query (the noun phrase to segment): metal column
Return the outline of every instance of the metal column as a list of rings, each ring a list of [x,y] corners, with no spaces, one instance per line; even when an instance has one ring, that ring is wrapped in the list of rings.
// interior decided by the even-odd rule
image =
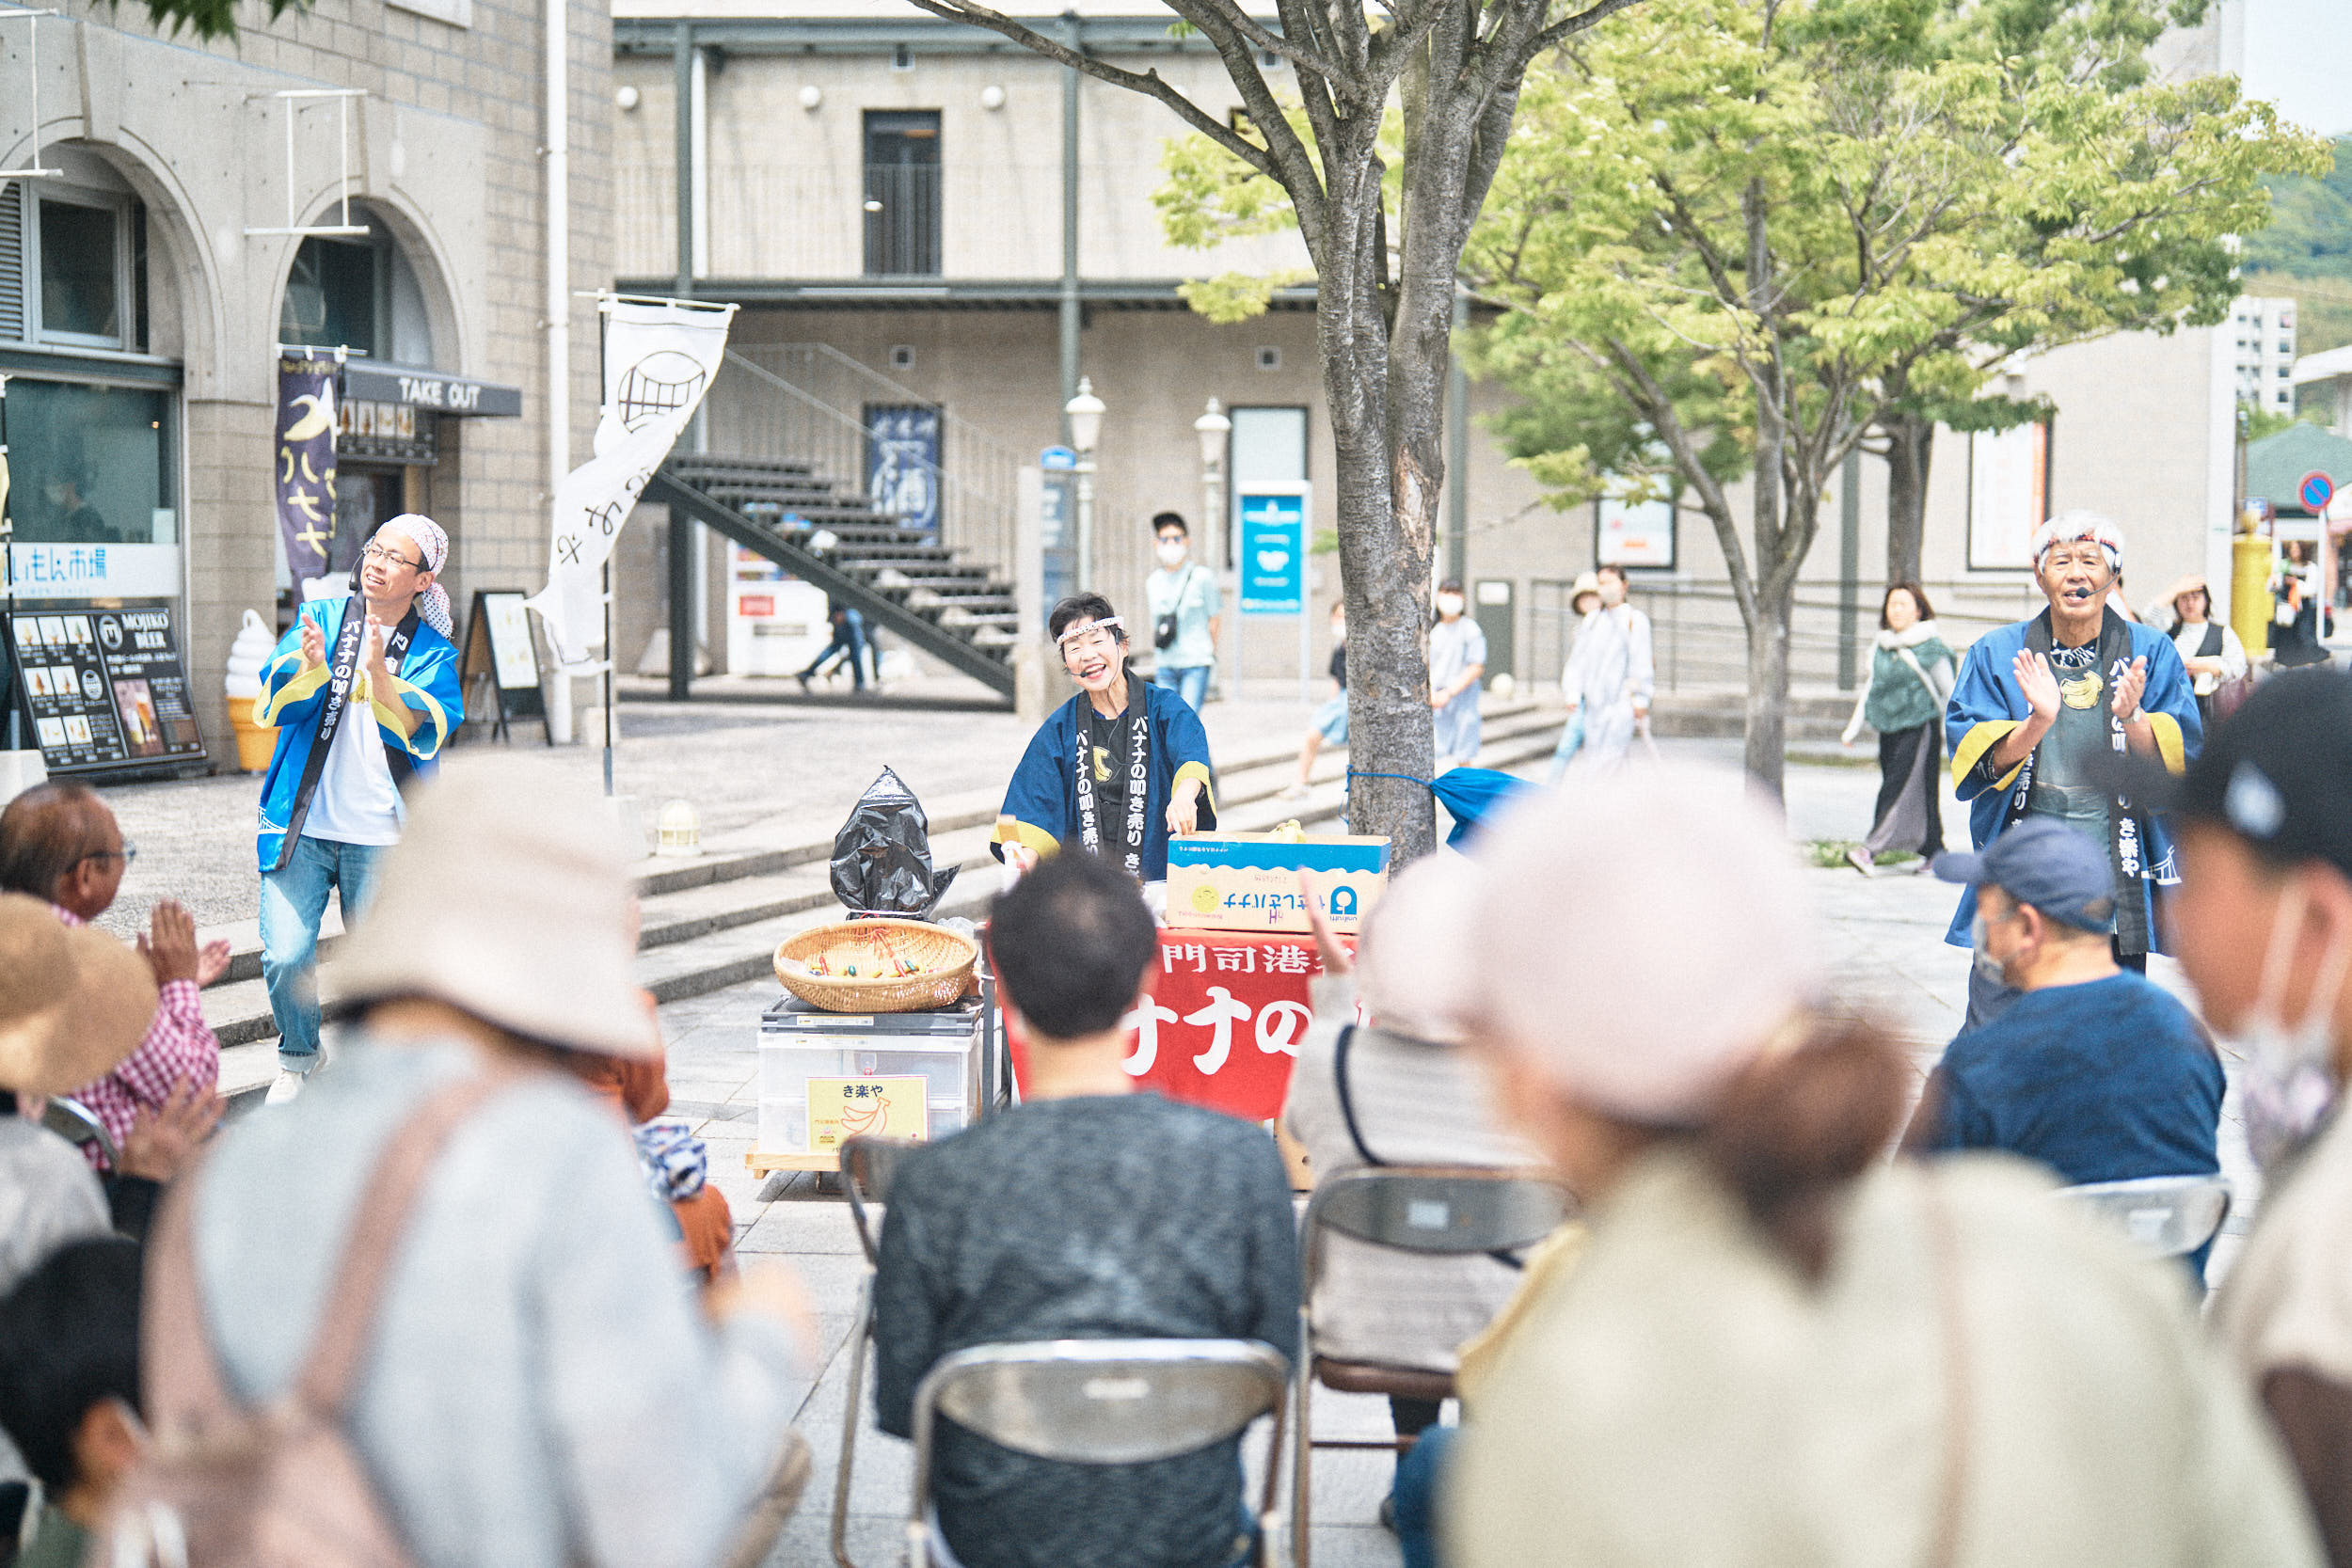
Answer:
[[[1062,267],[1059,302],[1060,403],[1065,406],[1077,394],[1081,367],[1080,343],[1082,318],[1079,290],[1079,96],[1081,74],[1075,68],[1064,67],[1062,89]],[[1064,12],[1064,40],[1073,51],[1083,52],[1083,33],[1075,11]],[[1073,445],[1069,417],[1065,411],[1059,420],[1061,445]]]
[[[1860,526],[1860,454],[1858,450],[1848,452],[1842,467],[1840,482],[1840,567],[1838,648],[1838,686],[1841,690],[1853,690],[1858,679],[1858,646]]]
[[[682,21],[675,25],[673,47],[675,110],[675,179],[676,225],[675,295],[691,298],[694,279],[696,221],[694,136],[698,94],[692,24]],[[666,538],[669,641],[668,696],[674,701],[689,700],[696,648],[694,633],[692,548],[693,520],[678,508],[672,507]]]

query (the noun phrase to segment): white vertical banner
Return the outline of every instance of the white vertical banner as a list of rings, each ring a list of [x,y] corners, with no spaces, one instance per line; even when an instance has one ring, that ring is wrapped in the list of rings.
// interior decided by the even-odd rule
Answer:
[[[569,472],[555,495],[548,586],[527,602],[542,615],[559,660],[568,666],[581,664],[603,635],[601,571],[638,497],[698,407],[720,366],[735,307],[607,296],[598,299],[603,325],[603,389],[592,459]]]

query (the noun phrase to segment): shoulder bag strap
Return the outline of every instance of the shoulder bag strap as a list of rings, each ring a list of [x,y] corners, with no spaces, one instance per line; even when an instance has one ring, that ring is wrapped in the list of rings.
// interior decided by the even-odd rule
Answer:
[[[193,1209],[211,1161],[206,1157],[186,1177],[167,1188],[146,1258],[140,1331],[140,1375],[146,1421],[158,1435],[197,1429],[237,1409],[223,1382],[211,1336],[203,1321],[194,1250]]]
[[[1952,1568],[1960,1560],[1960,1536],[1968,1481],[1968,1457],[1973,1427],[1972,1359],[1963,1285],[1959,1240],[1947,1196],[1935,1172],[1922,1164],[1915,1168],[1921,1189],[1942,1337],[1945,1420],[1944,1453],[1925,1560],[1928,1568]]]
[[[327,1295],[314,1340],[294,1388],[301,1403],[316,1415],[339,1414],[348,1397],[362,1350],[369,1341],[377,1305],[417,1196],[452,1132],[478,1105],[516,1080],[512,1069],[480,1071],[435,1093],[395,1131],[370,1175]]]
[[[1372,1151],[1362,1137],[1354,1107],[1347,1069],[1348,1058],[1358,1026],[1352,1022],[1343,1026],[1335,1045],[1334,1072],[1338,1101],[1349,1137],[1360,1158],[1369,1165],[1377,1167],[1389,1164]]]

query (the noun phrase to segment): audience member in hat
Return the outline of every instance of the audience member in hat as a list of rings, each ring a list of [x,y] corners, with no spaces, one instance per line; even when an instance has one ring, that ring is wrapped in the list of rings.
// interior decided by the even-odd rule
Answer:
[[[1283,1113],[1284,1125],[1304,1148],[1317,1182],[1377,1165],[1528,1166],[1536,1163],[1533,1149],[1498,1127],[1476,1066],[1463,1050],[1471,956],[1465,946],[1478,895],[1477,874],[1462,856],[1442,850],[1417,863],[1395,879],[1364,924],[1354,960],[1310,900],[1324,973],[1311,983],[1314,1022],[1301,1041]],[[1518,1259],[1409,1254],[1330,1233],[1320,1243],[1320,1266],[1311,1287],[1317,1354],[1338,1360],[1451,1375],[1458,1347],[1488,1324],[1518,1285]],[[1397,1435],[1415,1438],[1438,1421],[1440,1398],[1390,1398]],[[1353,1023],[1360,995],[1369,1022]]]
[[[213,1093],[219,1070],[220,1043],[203,1019],[199,991],[226,972],[230,946],[224,939],[199,944],[194,919],[183,906],[168,898],[154,905],[140,943],[161,994],[144,1040],[104,1076],[64,1089],[95,1115],[119,1149],[129,1147],[140,1119],[167,1118],[173,1132],[192,1131],[199,1140],[219,1113]],[[124,840],[111,809],[87,785],[55,780],[23,792],[0,811],[0,890],[42,899],[70,926],[96,921],[114,903],[135,849]],[[94,1144],[87,1155],[103,1171],[110,1163]],[[169,1169],[141,1173],[169,1177]]]
[[[1783,823],[1727,772],[1658,766],[1537,798],[1481,846],[1489,882],[1471,933],[1475,1039],[1497,1075],[1500,1101],[1582,1199],[1588,1233],[1577,1264],[1525,1307],[1457,1440],[1446,1521],[1450,1560],[1468,1568],[1760,1562],[2130,1565],[2315,1564],[2310,1516],[2250,1400],[2204,1345],[2180,1284],[2089,1217],[2051,1199],[2048,1180],[2001,1155],[1920,1163],[1883,1159],[1908,1100],[1908,1064],[1870,1025],[1824,1013],[1822,935]]]
[[[1026,1056],[1021,1105],[906,1156],[893,1179],[874,1288],[878,1425],[908,1436],[917,1385],[941,1356],[978,1344],[1048,1339],[1141,1337],[1251,1338],[1295,1355],[1299,1292],[1293,1205],[1286,1174],[1271,1139],[1248,1122],[1136,1089],[1124,1019],[1141,1004],[1157,958],[1157,932],[1134,879],[1109,860],[1065,853],[1043,862],[995,900],[987,940],[1009,1029]],[[1227,1568],[1247,1549],[1237,1439],[1173,1459],[1115,1467],[1029,1459],[946,1424],[937,1436],[932,1486],[941,1530],[966,1568]]]
[[[2053,821],[2029,819],[2004,834],[1985,854],[1947,854],[1935,864],[1938,877],[1976,888],[1975,959],[2024,994],[1989,1023],[1954,1038],[1931,1075],[1906,1140],[1918,1152],[2000,1148],[2040,1162],[2067,1184],[2218,1172],[2217,1133],[2225,1083],[2217,1054],[2187,1009],[2161,987],[2117,965],[2111,949],[2112,878],[2100,846]],[[2201,1279],[2206,1253],[2201,1248],[2188,1261]]]
[[[457,1126],[436,1156],[386,1281],[367,1363],[350,1402],[348,1432],[392,1524],[420,1568],[557,1568],[566,1561],[683,1565],[713,1563],[762,1490],[797,1489],[806,1451],[787,1427],[808,1381],[773,1276],[747,1276],[707,1323],[675,1259],[667,1223],[610,1114],[562,1065],[574,1051],[637,1060],[655,1049],[655,1032],[630,976],[630,892],[611,827],[592,800],[550,799],[545,786],[487,765],[421,793],[405,841],[387,855],[378,897],[339,960],[334,1008],[358,1016],[350,1051],[297,1101],[232,1124],[195,1180],[192,1206],[196,1283],[214,1344],[172,1346],[175,1355],[213,1354],[231,1397],[257,1405],[282,1395],[320,1329],[318,1306],[378,1149],[440,1090],[488,1070],[512,1076]]]
[[[2213,619],[2210,590],[2203,577],[2192,574],[2175,583],[2163,601],[2163,619],[2169,623],[2169,635],[2190,676],[2203,725],[2209,730],[2217,719],[2213,705],[2217,691],[2224,684],[2242,680],[2249,671],[2246,651],[2235,631],[2225,622]]]
[[[138,1046],[151,1021],[157,994],[151,971],[134,951],[101,929],[62,925],[43,902],[20,895],[0,893],[0,1295],[65,1242],[104,1234],[109,1228],[109,1194],[73,1147],[35,1120],[41,1099],[104,1074]],[[0,1431],[0,1530],[5,1530],[11,1496],[21,1505],[22,1465]]]
[[[2313,671],[2283,673],[2263,684],[2215,733],[2207,749],[2169,795],[2160,794],[2181,833],[2185,885],[2170,905],[2183,968],[2198,990],[2205,1017],[2245,1061],[2239,1086],[2249,1141],[2265,1181],[2255,1226],[2214,1300],[2212,1325],[2283,1433],[2338,1568],[2352,1568],[2352,1117],[2342,1111],[2352,1074],[2352,676]]]
[[[1956,795],[1969,805],[1973,847],[1982,851],[2027,817],[2056,820],[2094,842],[2109,861],[2116,909],[2113,946],[2119,964],[2144,974],[2148,953],[2161,949],[2153,890],[2179,879],[2164,824],[2134,799],[2104,788],[2095,775],[2101,758],[2124,749],[2179,771],[2201,743],[2201,721],[2182,657],[2165,634],[2116,613],[2107,598],[2122,568],[2123,534],[2111,521],[2089,512],[2070,512],[2040,526],[2030,544],[2038,585],[2049,603],[2040,614],[1984,634],[1969,647],[1945,716]],[[1979,1026],[2015,1000],[2016,992],[1983,972],[1970,974],[1967,1023]],[[1969,946],[1976,895],[1964,891],[1946,935],[1949,944]]]
[[[139,1376],[140,1258],[138,1245],[125,1238],[101,1237],[73,1241],[56,1250],[0,1300],[0,1426],[13,1441],[44,1491],[44,1508],[16,1568],[83,1568],[118,1486],[145,1449]]]

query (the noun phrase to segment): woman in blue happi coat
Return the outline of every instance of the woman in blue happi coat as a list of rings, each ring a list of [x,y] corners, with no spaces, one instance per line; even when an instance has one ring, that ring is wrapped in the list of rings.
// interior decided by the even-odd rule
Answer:
[[[1168,838],[1216,826],[1212,766],[1204,729],[1193,709],[1175,692],[1140,681],[1127,666],[1127,632],[1106,598],[1088,592],[1060,601],[1049,616],[1049,632],[1069,674],[1083,689],[1041,724],[1014,772],[991,841],[996,858],[1024,871],[1060,848],[1077,847],[1111,859],[1144,882],[1166,879]]]

